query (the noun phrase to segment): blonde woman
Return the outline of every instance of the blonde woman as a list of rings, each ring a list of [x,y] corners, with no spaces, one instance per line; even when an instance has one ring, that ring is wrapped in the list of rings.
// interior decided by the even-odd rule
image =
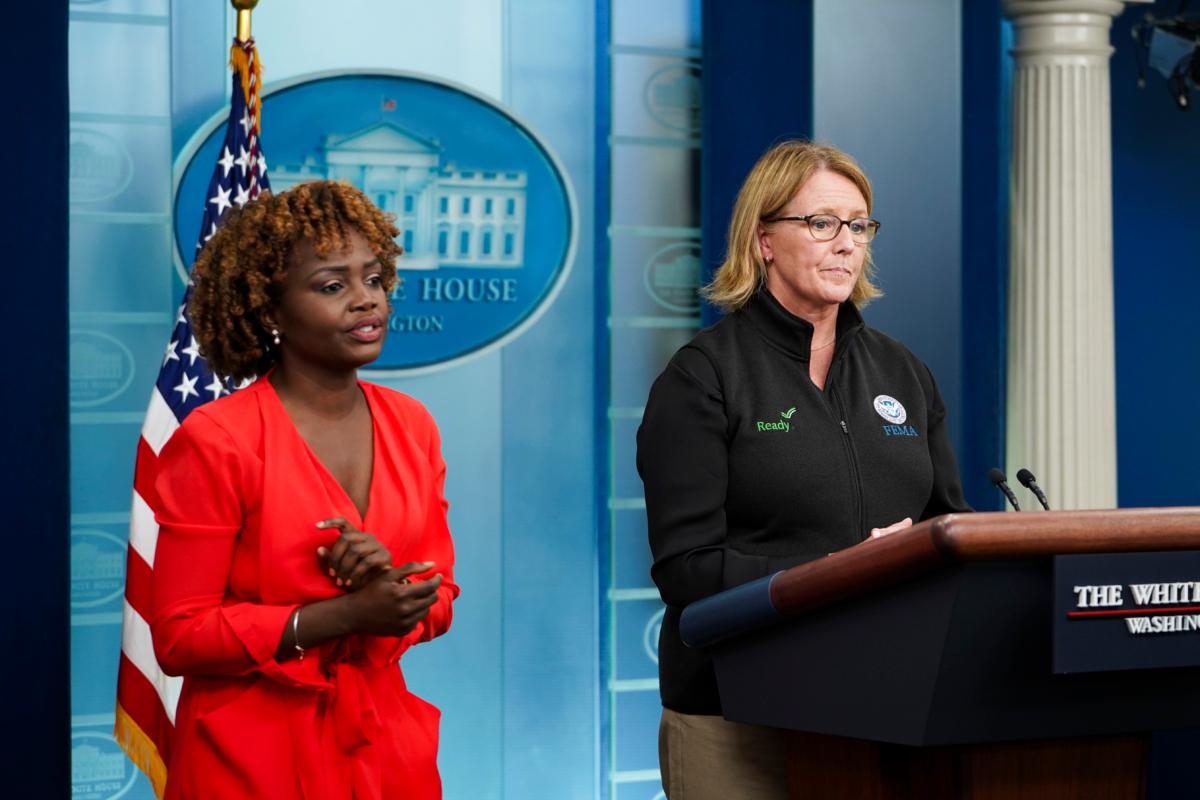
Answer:
[[[901,344],[864,324],[858,309],[880,293],[871,280],[870,245],[881,225],[872,216],[871,184],[855,162],[837,148],[789,140],[770,149],[753,168],[738,195],[730,227],[728,255],[705,294],[727,314],[678,351],[653,386],[638,435],[638,466],[645,488],[654,579],[667,606],[659,643],[660,688],[664,710],[660,730],[660,761],[669,800],[738,797],[787,798],[784,738],[776,731],[724,721],[713,668],[708,656],[681,643],[678,625],[683,607],[698,599],[942,513],[967,510],[945,424],[946,412],[930,370]]]

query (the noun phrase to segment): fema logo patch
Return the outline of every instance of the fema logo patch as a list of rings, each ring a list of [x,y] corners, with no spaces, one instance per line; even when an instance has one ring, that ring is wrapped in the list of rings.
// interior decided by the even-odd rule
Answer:
[[[901,425],[907,420],[907,413],[904,407],[899,401],[892,397],[887,395],[880,395],[874,398],[873,405],[875,410],[885,421],[895,425]]]

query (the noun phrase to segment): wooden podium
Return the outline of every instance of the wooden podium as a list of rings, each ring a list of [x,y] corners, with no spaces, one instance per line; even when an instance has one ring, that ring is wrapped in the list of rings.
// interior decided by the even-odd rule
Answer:
[[[719,595],[685,611],[684,636],[688,640],[689,612],[715,610],[726,632],[709,638],[726,718],[791,730],[790,767],[794,798],[1115,798],[1144,797],[1149,731],[1200,724],[1200,667],[1057,674],[1052,671],[1053,556],[1071,554],[1200,550],[1200,507],[1103,511],[946,515],[791,569],[760,582],[778,619],[765,625],[760,614],[742,630]]]

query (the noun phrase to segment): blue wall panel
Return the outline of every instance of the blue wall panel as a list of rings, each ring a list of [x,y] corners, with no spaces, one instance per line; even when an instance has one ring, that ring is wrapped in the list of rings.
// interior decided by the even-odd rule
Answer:
[[[963,2],[962,19],[962,319],[963,438],[959,454],[967,501],[978,510],[1001,510],[1003,497],[982,479],[991,467],[1005,467],[1005,348],[1008,259],[1008,175],[1010,85],[1009,24],[1002,21],[1000,0]]]
[[[1161,0],[1150,7],[1127,12],[1115,22],[1112,37],[1116,50],[1112,60],[1114,271],[1115,329],[1117,376],[1118,493],[1120,506],[1200,504],[1200,426],[1195,425],[1192,405],[1200,393],[1200,359],[1196,347],[1196,297],[1200,295],[1200,253],[1191,222],[1200,211],[1200,119],[1194,111],[1179,112],[1161,74],[1151,71],[1145,89],[1136,88],[1135,44],[1129,31],[1147,10],[1161,18],[1175,14],[1180,4]],[[1193,104],[1200,101],[1200,93],[1192,91]]]
[[[697,289],[701,278],[700,165],[703,60],[700,7],[694,0],[663,0],[649,5],[632,0],[613,0],[607,7],[608,36],[600,44],[606,53],[600,65],[605,117],[599,121],[608,174],[599,177],[610,187],[598,217],[608,222],[603,262],[598,263],[604,282],[598,305],[603,316],[598,338],[605,356],[599,367],[606,379],[605,414],[596,433],[606,432],[605,557],[602,562],[605,639],[602,668],[606,718],[605,781],[602,797],[645,800],[662,797],[656,745],[660,705],[657,675],[657,640],[663,607],[651,580],[642,484],[635,470],[635,438],[650,385],[674,352],[693,336],[700,322]]]
[[[69,187],[70,407],[70,597],[72,795],[81,798],[123,797],[135,800],[154,796],[147,781],[122,755],[111,737],[123,602],[123,583],[134,457],[149,390],[157,375],[178,295],[170,259],[171,138],[170,95],[170,15],[167,0],[106,0],[70,3],[71,179]]]
[[[773,144],[786,138],[810,138],[814,135],[813,78],[817,66],[814,61],[814,1],[753,0],[736,4],[707,0],[703,4],[704,44],[704,84],[702,174],[703,270],[706,282],[724,259],[730,218],[738,190],[754,163]],[[704,304],[704,324],[714,322],[720,315],[713,306]]]
[[[502,567],[504,575],[504,797],[594,796],[597,790],[599,638],[594,430],[596,396],[593,384],[593,208],[594,9],[588,4],[566,4],[549,0],[521,0],[508,3],[505,44],[508,105],[544,136],[559,156],[575,187],[580,220],[575,265],[562,292],[537,325],[504,350],[501,395],[504,410],[502,451],[504,548]]]
[[[947,422],[956,451],[961,451],[963,419],[984,412],[963,406],[961,369],[962,313],[961,54],[959,0],[910,0],[904,3],[876,0],[853,3],[819,0],[814,6],[813,136],[852,154],[872,181],[875,215],[883,224],[871,249],[885,297],[872,302],[863,315],[869,324],[901,341],[931,368],[948,410]]]

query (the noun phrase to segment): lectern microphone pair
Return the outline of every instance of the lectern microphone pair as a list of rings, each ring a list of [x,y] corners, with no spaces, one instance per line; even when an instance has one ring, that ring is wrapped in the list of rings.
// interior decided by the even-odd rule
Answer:
[[[1017,473],[1018,481],[1033,493],[1046,511],[1051,510],[1046,496],[1040,487],[1031,471],[1026,468],[1020,468]],[[988,476],[991,481],[1005,496],[1016,512],[1021,510],[1014,493],[1008,485],[1005,473],[996,467],[989,470]]]

